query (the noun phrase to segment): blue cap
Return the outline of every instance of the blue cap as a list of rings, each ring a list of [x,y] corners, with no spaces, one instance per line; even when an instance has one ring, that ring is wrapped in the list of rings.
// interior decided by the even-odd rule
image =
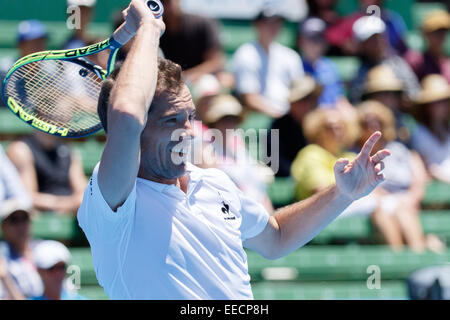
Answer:
[[[47,37],[47,30],[44,24],[41,22],[37,20],[28,20],[20,23],[17,30],[17,42],[20,43],[24,41],[33,40],[41,38]]]

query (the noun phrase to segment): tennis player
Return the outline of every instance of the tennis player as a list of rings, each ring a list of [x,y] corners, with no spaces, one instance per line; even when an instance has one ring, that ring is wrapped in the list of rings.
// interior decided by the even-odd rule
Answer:
[[[109,297],[113,299],[253,299],[244,246],[269,259],[279,258],[306,244],[355,200],[371,192],[382,180],[383,159],[390,154],[385,149],[370,157],[372,148],[381,135],[378,131],[366,143],[361,152],[353,162],[341,158],[335,165],[336,184],[306,200],[281,209],[271,218],[262,206],[240,192],[227,175],[216,169],[201,169],[187,162],[188,146],[193,135],[192,121],[194,117],[195,109],[188,89],[181,79],[181,70],[179,66],[167,60],[157,58],[159,38],[164,29],[163,21],[156,19],[140,0],[133,0],[125,13],[127,28],[131,34],[136,32],[135,41],[122,67],[103,86],[99,103],[99,113],[107,134],[107,142],[100,162],[96,168],[85,191],[83,203],[78,212],[79,223],[90,242],[96,275]],[[172,141],[171,136],[175,129],[183,131],[178,141]]]

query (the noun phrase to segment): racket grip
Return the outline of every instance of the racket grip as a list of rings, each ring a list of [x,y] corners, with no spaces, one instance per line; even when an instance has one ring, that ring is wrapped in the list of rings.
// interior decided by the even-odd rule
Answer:
[[[133,38],[135,34],[134,33],[130,33],[126,28],[126,24],[125,22],[113,33],[112,38],[118,45],[122,46],[124,45]],[[164,8],[160,0],[145,0],[148,6],[154,15],[156,19],[161,18],[164,12]]]

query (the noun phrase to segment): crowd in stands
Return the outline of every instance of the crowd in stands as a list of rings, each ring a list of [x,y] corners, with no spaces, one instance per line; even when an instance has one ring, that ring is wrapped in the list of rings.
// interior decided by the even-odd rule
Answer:
[[[342,214],[341,219],[359,215],[369,216],[385,242],[396,251],[408,247],[417,252],[428,250],[442,252],[446,244],[434,234],[424,234],[420,220],[421,203],[424,197],[426,184],[433,179],[450,185],[450,58],[444,47],[450,28],[450,14],[444,10],[433,11],[424,17],[420,30],[427,45],[423,53],[409,49],[406,39],[407,27],[399,13],[386,9],[383,0],[359,0],[360,10],[342,18],[336,11],[337,0],[307,0],[309,11],[307,17],[298,22],[296,41],[288,47],[278,42],[277,37],[284,28],[285,20],[274,7],[263,7],[251,23],[256,38],[239,46],[227,64],[219,33],[220,23],[211,18],[183,12],[179,0],[164,0],[166,30],[160,42],[160,55],[181,65],[197,109],[196,131],[202,136],[200,153],[192,156],[202,158],[200,166],[220,168],[228,174],[242,191],[258,200],[272,213],[274,208],[267,194],[267,186],[275,177],[292,177],[297,183],[296,200],[302,200],[334,183],[334,163],[342,156],[353,160],[366,139],[377,130],[384,134],[373,152],[387,147],[393,155],[384,162],[386,180],[370,195],[357,201]],[[3,240],[0,244],[0,299],[70,299],[83,298],[73,294],[65,284],[65,271],[71,255],[62,243],[32,239],[30,226],[31,216],[39,214],[76,215],[87,182],[81,159],[67,141],[36,131],[32,135],[13,141],[5,152],[0,148],[0,220]],[[273,157],[277,149],[278,167],[250,158],[258,158],[249,152],[244,138],[237,129],[244,120],[254,114],[262,114],[271,119],[268,128],[278,130],[276,145],[269,138],[266,152]],[[17,34],[18,56],[0,63],[2,76],[17,58],[46,48],[47,31],[44,25],[35,19],[19,23]],[[95,43],[97,39],[89,37],[88,28],[94,16],[96,0],[68,0],[66,4],[81,6],[81,28],[74,32],[60,48],[74,48]],[[345,83],[330,56],[351,56],[359,59],[360,67],[351,83]],[[381,16],[367,15],[367,9],[374,5],[381,7]],[[96,63],[105,67],[107,54],[94,57]],[[111,24],[113,29],[123,22],[119,13]],[[126,58],[129,44],[118,55],[118,62]]]

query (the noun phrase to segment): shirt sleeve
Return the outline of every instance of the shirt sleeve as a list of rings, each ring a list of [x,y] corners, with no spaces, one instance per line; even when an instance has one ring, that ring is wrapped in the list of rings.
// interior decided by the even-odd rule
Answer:
[[[4,185],[5,195],[5,199],[16,199],[22,206],[27,207],[32,207],[32,201],[16,169],[4,152],[0,146],[0,177],[1,181]]]
[[[77,215],[80,227],[81,227],[90,241],[97,239],[101,239],[105,240],[120,237],[122,236],[122,231],[125,226],[125,220],[134,215],[136,198],[136,183],[125,202],[114,212],[107,203],[103,197],[98,184],[98,170],[99,164],[97,164],[86,188],[81,206],[80,207]]]
[[[252,51],[250,45],[246,44],[237,51],[233,59],[233,71],[236,81],[236,91],[240,94],[244,94],[261,93],[261,86],[259,76],[258,69],[256,65],[256,61],[254,61]]]
[[[240,229],[241,233],[241,237],[243,241],[254,237],[261,233],[267,225],[269,218],[269,214],[262,205],[244,194],[242,191],[238,190],[238,192],[241,204],[241,211],[242,221]]]

